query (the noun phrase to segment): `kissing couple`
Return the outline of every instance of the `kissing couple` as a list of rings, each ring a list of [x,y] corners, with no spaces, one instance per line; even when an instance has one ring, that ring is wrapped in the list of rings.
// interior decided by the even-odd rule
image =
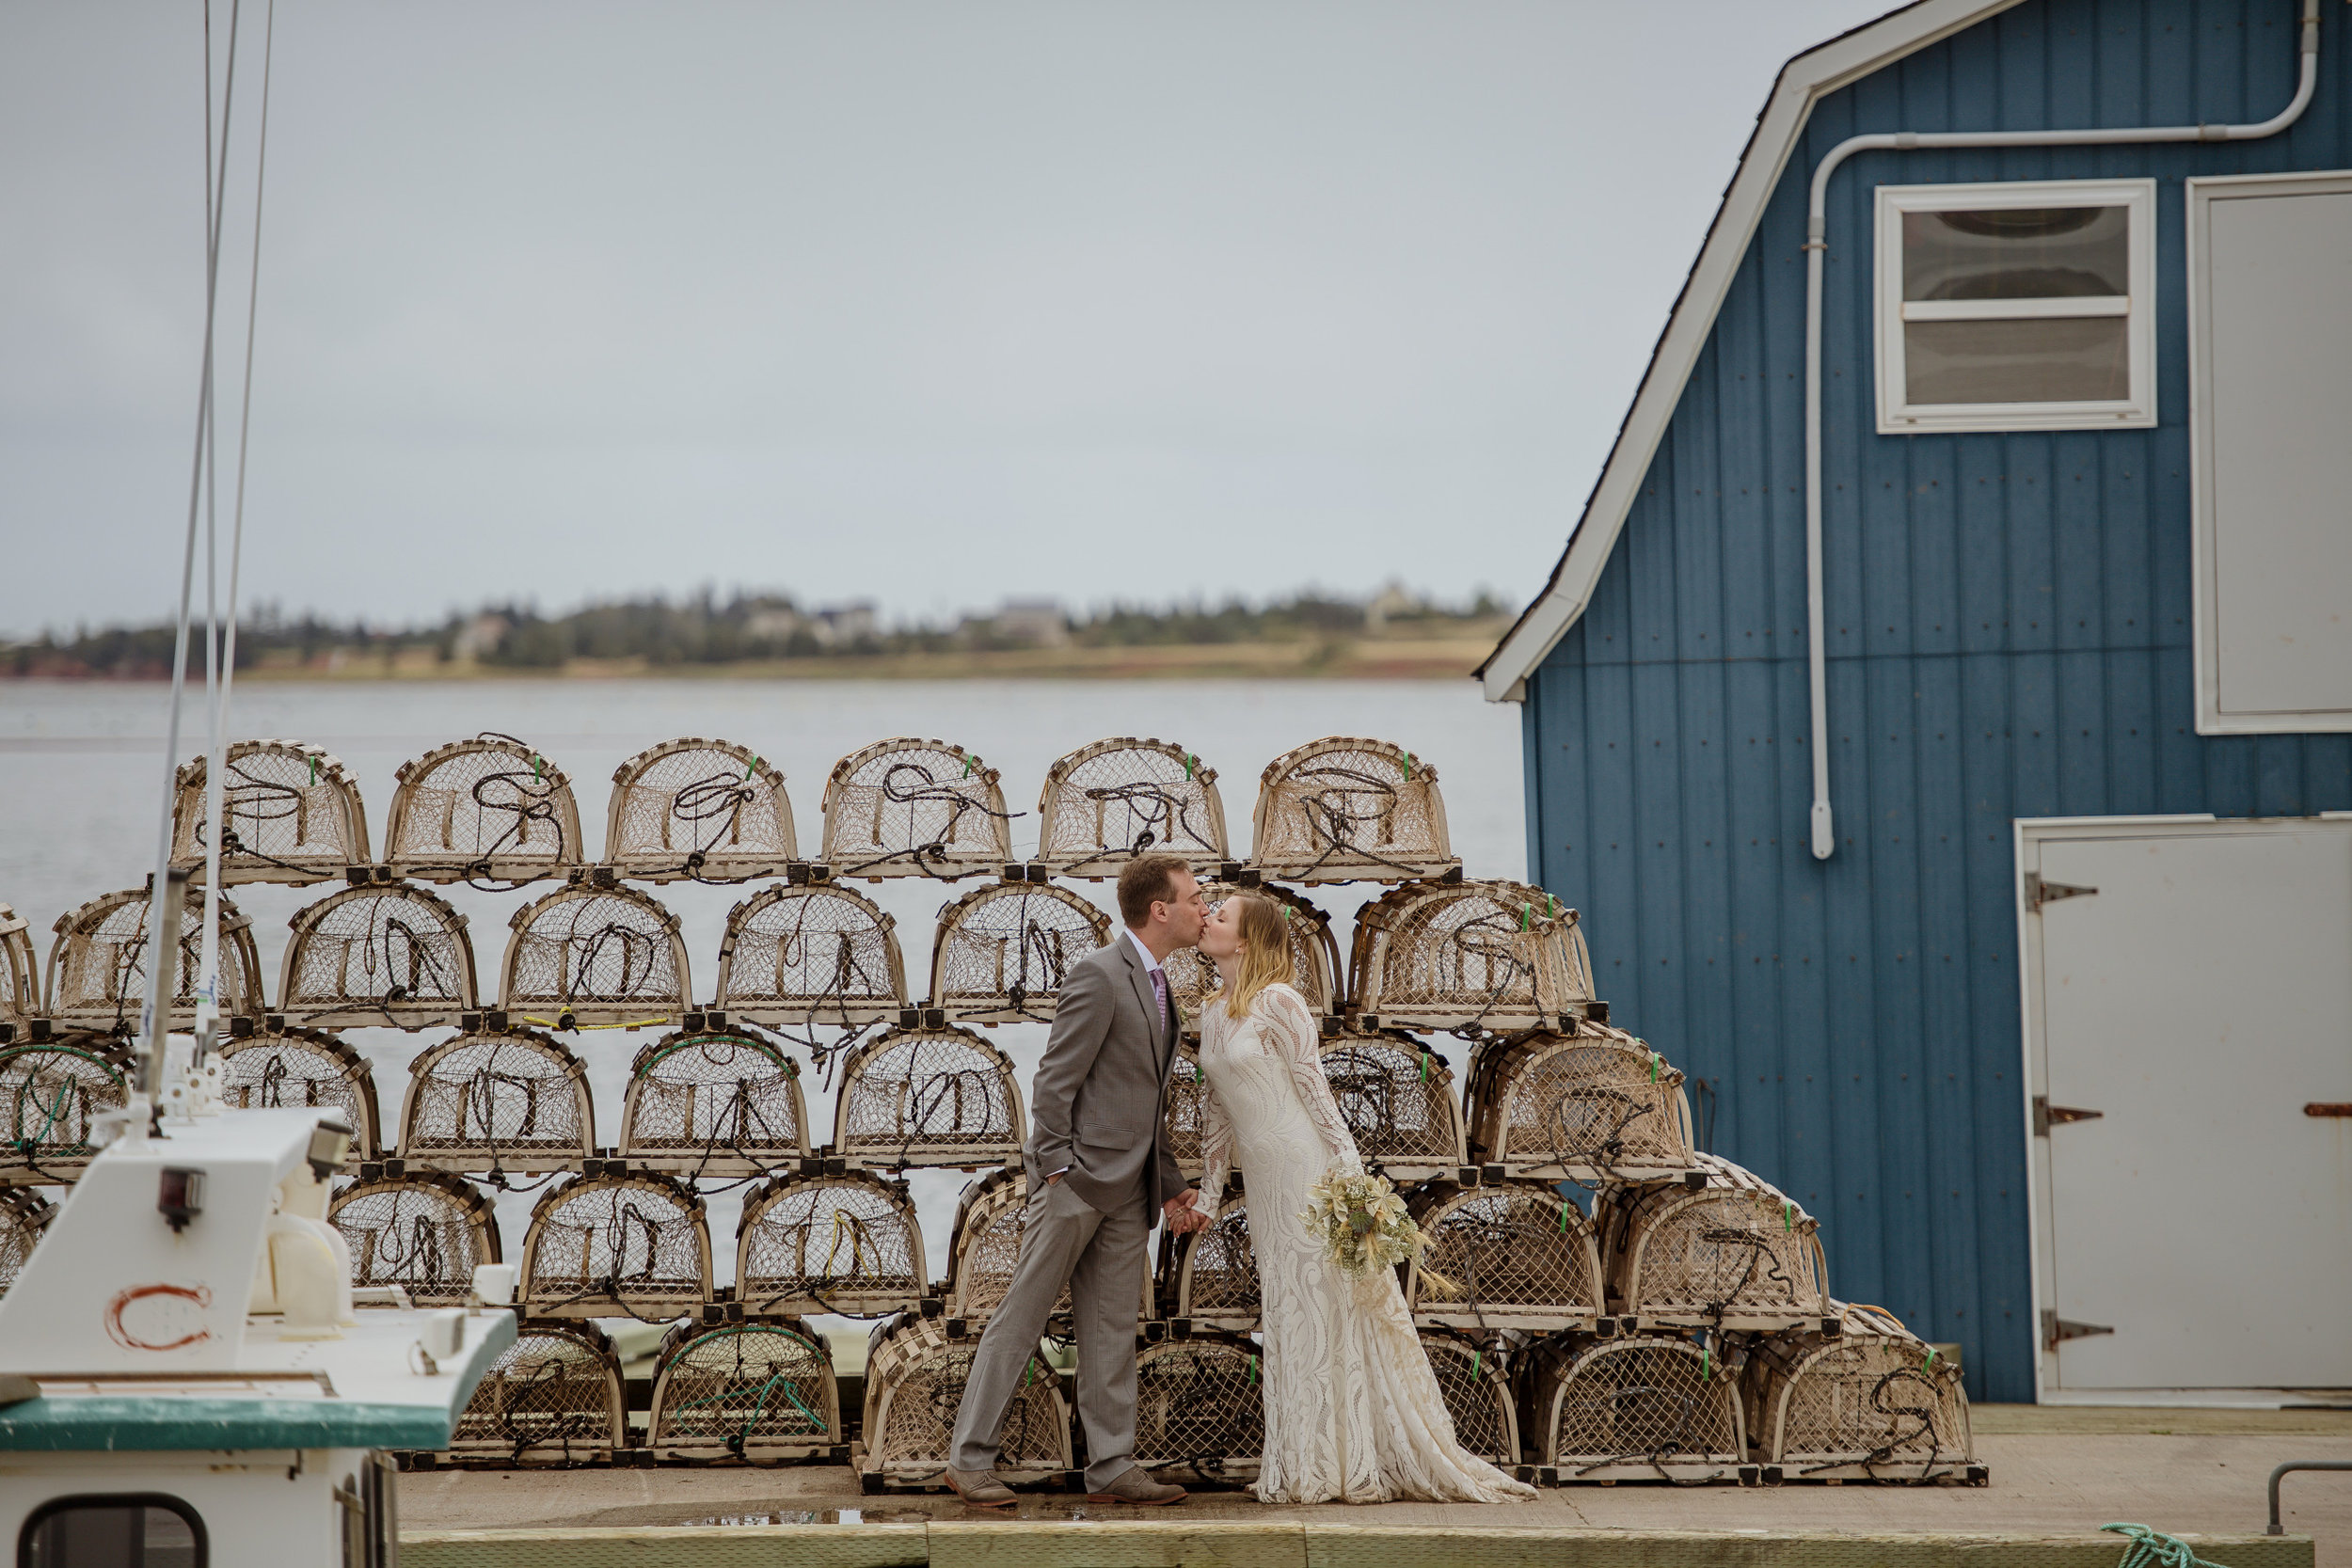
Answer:
[[[1264,1446],[1254,1493],[1261,1502],[1497,1501],[1534,1497],[1534,1491],[1463,1450],[1391,1270],[1351,1274],[1330,1259],[1303,1219],[1311,1187],[1330,1170],[1361,1171],[1357,1149],[1320,1067],[1315,1017],[1295,987],[1284,912],[1274,901],[1237,892],[1210,914],[1186,861],[1151,853],[1129,862],[1117,881],[1123,935],[1073,965],[1061,987],[1049,1042],[1033,1082],[1025,1223],[1014,1276],[975,1354],[951,1440],[946,1480],[967,1504],[1008,1507],[1016,1496],[993,1472],[1007,1411],[1065,1282],[1073,1308],[1078,1410],[1087,1437],[1089,1501],[1180,1504],[1186,1491],[1156,1481],[1136,1463],[1138,1284],[1155,1213],[1178,1235],[1207,1227],[1216,1211],[1230,1166],[1237,1160],[1245,1180],[1261,1296]],[[1163,1110],[1180,1027],[1162,962],[1193,946],[1215,965],[1219,984],[1201,1003],[1204,1185],[1188,1187],[1165,1143]]]

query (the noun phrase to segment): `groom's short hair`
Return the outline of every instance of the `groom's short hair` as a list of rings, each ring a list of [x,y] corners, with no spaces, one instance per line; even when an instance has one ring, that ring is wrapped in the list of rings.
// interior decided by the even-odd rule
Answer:
[[[1150,919],[1151,908],[1154,901],[1174,902],[1174,875],[1190,869],[1188,861],[1173,854],[1158,853],[1139,856],[1123,866],[1117,883],[1117,901],[1123,923],[1130,928],[1141,927]]]

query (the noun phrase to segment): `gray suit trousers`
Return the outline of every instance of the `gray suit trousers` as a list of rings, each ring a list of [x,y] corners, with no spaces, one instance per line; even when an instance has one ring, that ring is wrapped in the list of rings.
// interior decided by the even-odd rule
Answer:
[[[1088,1444],[1087,1484],[1098,1492],[1131,1468],[1136,1437],[1137,1334],[1147,1243],[1152,1221],[1140,1191],[1110,1213],[1096,1209],[1063,1182],[1039,1186],[1030,1196],[1019,1258],[1009,1291],[982,1335],[961,1402],[948,1460],[960,1471],[993,1468],[1007,1412],[1065,1281],[1072,1287],[1077,1359],[1077,1406]]]

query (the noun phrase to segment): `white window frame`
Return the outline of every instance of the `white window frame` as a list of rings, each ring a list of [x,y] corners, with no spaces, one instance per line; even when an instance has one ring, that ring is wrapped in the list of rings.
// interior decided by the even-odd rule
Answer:
[[[2021,182],[1877,187],[1874,309],[1877,358],[1877,430],[1882,435],[2081,429],[2149,428],[2157,424],[2155,360],[2155,180]],[[2126,208],[2128,295],[2119,297],[1913,302],[1903,301],[1902,217],[1909,212],[2109,205]],[[2129,396],[2122,400],[1988,404],[1914,404],[1908,402],[1903,325],[1907,321],[2048,319],[2126,314]]]

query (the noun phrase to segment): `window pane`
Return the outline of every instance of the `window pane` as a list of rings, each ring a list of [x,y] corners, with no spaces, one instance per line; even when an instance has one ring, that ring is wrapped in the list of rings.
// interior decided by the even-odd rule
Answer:
[[[2116,317],[1912,323],[1905,325],[1906,401],[1912,404],[2120,401],[2129,397],[2128,317]]]
[[[71,1504],[42,1513],[24,1534],[20,1560],[28,1568],[205,1568],[191,1522],[170,1509],[132,1502],[93,1501]]]
[[[2120,206],[1906,212],[1902,214],[1905,300],[1962,300],[2125,295],[2129,292],[2127,208]]]

